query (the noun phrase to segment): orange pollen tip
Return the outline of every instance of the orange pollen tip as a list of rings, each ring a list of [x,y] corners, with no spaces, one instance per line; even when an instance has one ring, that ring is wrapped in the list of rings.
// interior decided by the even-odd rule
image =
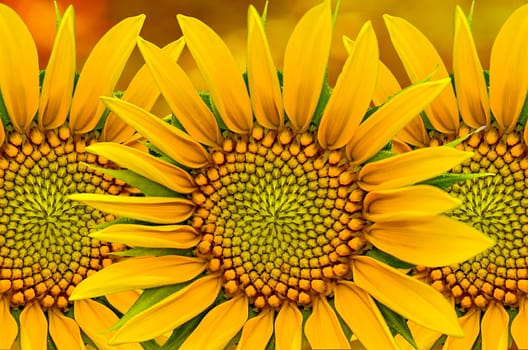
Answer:
[[[263,309],[266,305],[266,301],[264,297],[263,296],[259,296],[255,299],[254,306],[258,309]]]
[[[324,281],[320,280],[312,280],[311,283],[311,288],[318,293],[323,294],[325,294],[326,293],[328,289],[327,285]]]
[[[465,309],[469,309],[473,304],[471,297],[467,296],[465,296],[461,299],[460,304],[460,306]]]
[[[432,283],[432,287],[436,289],[438,291],[442,293],[445,289],[444,285],[441,281],[437,280]]]
[[[479,296],[475,297],[474,302],[477,307],[483,308],[487,306],[488,302],[488,300],[483,296],[481,295],[477,295]]]
[[[275,295],[271,295],[268,299],[268,304],[273,308],[279,308],[281,304],[281,300]]]
[[[298,299],[298,303],[301,305],[306,305],[310,304],[312,300],[311,296],[307,293],[303,291],[302,290],[299,294]]]
[[[209,263],[209,270],[212,272],[216,272],[220,270],[221,263],[219,259],[211,259]]]
[[[254,286],[251,285],[247,287],[246,286],[245,291],[246,295],[250,298],[252,298],[256,296],[257,295],[257,291]]]
[[[0,294],[5,292],[6,291],[10,289],[12,284],[10,280],[0,280]]]
[[[11,299],[11,303],[13,303],[15,305],[20,305],[24,303],[24,297],[23,293],[19,292],[15,292],[17,293],[12,294]]]
[[[238,285],[234,280],[230,280],[225,283],[224,288],[225,290],[228,295],[234,295],[239,290]]]

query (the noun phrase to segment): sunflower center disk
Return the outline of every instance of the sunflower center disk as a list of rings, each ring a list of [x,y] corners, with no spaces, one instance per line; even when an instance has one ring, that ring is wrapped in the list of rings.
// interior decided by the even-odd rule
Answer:
[[[243,291],[258,309],[266,306],[279,307],[284,300],[288,299],[301,305],[309,305],[316,294],[326,295],[332,293],[332,285],[338,279],[345,278],[351,274],[349,263],[350,256],[366,249],[362,231],[367,223],[362,217],[362,201],[364,193],[357,186],[357,170],[348,163],[342,151],[326,151],[316,142],[313,134],[307,132],[296,136],[288,127],[279,133],[256,127],[251,136],[243,138],[233,135],[227,136],[222,150],[212,151],[213,164],[195,173],[196,183],[201,187],[191,195],[197,207],[191,223],[204,235],[195,253],[209,259],[209,271],[223,273],[225,291],[229,296]]]
[[[432,269],[429,273],[429,277],[434,287],[441,291],[448,291],[453,295],[460,306],[467,309],[473,306],[484,308],[492,299],[507,305],[516,306],[520,296],[528,293],[528,201],[528,162],[526,150],[519,133],[513,132],[502,135],[494,128],[484,134],[474,134],[464,143],[465,149],[475,152],[474,157],[453,171],[459,173],[487,172],[495,175],[465,181],[451,187],[448,191],[462,200],[462,205],[449,214],[455,218],[468,223],[495,239],[496,243],[494,247],[463,263],[447,267]]]
[[[102,167],[106,162],[96,156],[84,153],[84,147],[95,135],[71,136],[68,128],[63,127],[57,131],[42,132],[34,130],[27,136],[12,132],[8,137],[8,141],[0,151],[0,293],[10,298],[11,303],[15,308],[37,299],[45,309],[51,307],[68,308],[68,298],[74,287],[90,274],[111,263],[107,254],[120,247],[104,244],[87,236],[93,226],[113,219],[113,217],[88,207],[68,200],[65,196],[77,192],[118,194],[122,191],[123,185],[102,174],[89,169],[82,162]]]

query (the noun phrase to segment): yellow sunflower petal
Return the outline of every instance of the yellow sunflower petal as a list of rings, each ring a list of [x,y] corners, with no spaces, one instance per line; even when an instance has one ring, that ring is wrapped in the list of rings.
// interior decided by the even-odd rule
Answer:
[[[484,313],[481,323],[482,345],[482,350],[508,349],[508,327],[509,317],[507,312],[504,308],[503,305],[495,302],[491,302]]]
[[[364,202],[364,212],[371,221],[377,222],[387,220],[394,220],[398,218],[409,218],[426,215],[439,214],[454,208],[460,205],[461,201],[436,187],[425,185],[418,185],[410,187],[369,192],[365,197]]]
[[[176,166],[166,162],[157,157],[152,156],[147,153],[137,149],[116,143],[108,142],[99,142],[86,147],[86,151],[100,155],[111,160],[118,165],[125,167],[132,171],[179,193],[191,193],[197,188],[192,178],[189,173]]]
[[[13,124],[15,130],[23,132],[28,130],[31,125],[31,122],[37,110],[39,101],[39,66],[38,62],[37,49],[30,32],[25,24],[16,12],[4,4],[0,4],[0,39],[2,43],[2,52],[0,55],[0,88],[6,109]]]
[[[492,239],[482,234],[477,230],[464,223],[456,221],[441,215],[426,217],[418,217],[400,220],[377,222],[372,225],[366,236],[367,240],[378,248],[400,259],[417,265],[434,266],[440,266],[449,265],[466,260],[495,245]]]
[[[80,74],[72,101],[70,113],[70,126],[74,133],[85,133],[90,131],[97,125],[105,108],[98,97],[111,95],[130,55],[135,46],[137,36],[145,19],[145,14],[125,19],[110,29],[96,45],[91,52],[86,61]]]
[[[106,294],[105,297],[110,304],[120,312],[124,315],[137,300],[142,293],[138,290],[129,290],[127,291],[115,293]]]
[[[323,84],[330,50],[332,30],[331,0],[325,0],[324,2],[312,8],[300,19],[288,41],[284,57],[283,80],[283,87],[284,109],[294,128],[298,131],[303,131],[307,129],[315,111]]]
[[[219,293],[222,283],[222,279],[217,275],[211,275],[199,279],[162,300],[148,309],[134,316],[120,328],[116,332],[111,341],[114,344],[148,340],[171,331],[199,314],[213,303]]]
[[[270,339],[273,333],[273,329],[274,311],[268,308],[259,313],[258,315],[249,319],[245,324],[242,330],[242,334],[239,342],[235,350],[249,349],[256,350],[264,350]]]
[[[490,75],[489,86],[490,104],[492,112],[501,128],[510,131],[514,129],[527,96],[528,90],[528,51],[525,44],[528,40],[528,3],[516,10],[505,22],[499,32],[496,38],[491,51],[489,75]]]
[[[450,77],[441,58],[436,50],[429,40],[416,28],[412,24],[401,18],[384,15],[383,17],[389,33],[392,42],[401,60],[412,83],[416,83],[424,79],[434,73],[431,77],[432,80],[436,80]],[[451,86],[448,86],[425,110],[428,117],[435,129],[443,133],[453,134],[457,131],[459,124],[459,118],[455,95]]]
[[[480,329],[480,310],[472,308],[465,315],[459,318],[459,322],[464,332],[464,337],[460,338],[448,337],[444,345],[443,349],[456,350],[463,350],[472,349],[474,343],[479,333]]]
[[[235,297],[228,301],[222,303],[208,312],[194,331],[189,336],[181,346],[180,350],[190,349],[188,350],[203,349],[224,349],[229,342],[238,332],[242,328],[248,317],[248,300],[245,294]]]
[[[47,350],[48,326],[46,318],[38,302],[34,302],[25,305],[20,315],[20,341],[22,349],[41,350]]]
[[[391,150],[393,152],[396,154],[399,154],[408,152],[412,151],[411,145],[407,143],[398,138],[398,136],[395,136],[392,141]]]
[[[200,237],[198,233],[193,227],[185,225],[164,225],[156,226],[128,224],[114,224],[93,233],[90,236],[99,240],[121,243],[130,246],[135,246],[157,248],[165,248],[188,249],[193,247],[200,241]]]
[[[402,141],[411,145],[419,147],[427,147],[430,142],[430,138],[428,134],[423,121],[420,116],[416,116],[402,129],[395,136]]]
[[[192,213],[194,209],[194,205],[192,201],[182,198],[160,197],[138,197],[116,196],[111,196],[99,194],[71,194],[69,198],[97,208],[105,212],[109,212],[124,217],[132,218],[149,222],[164,224],[178,223],[187,219]]]
[[[3,145],[3,143],[5,139],[5,132],[4,128],[3,123],[0,123],[0,145]]]
[[[6,348],[9,349],[13,343],[17,335],[18,331],[18,327],[17,323],[15,319],[12,315],[10,311],[10,306],[9,299],[3,296],[0,300],[0,323],[2,326],[2,337],[0,337],[0,348],[2,349]]]
[[[288,302],[284,302],[281,307],[280,311],[279,311],[275,321],[275,346],[277,350],[300,350],[302,346],[302,325],[303,317],[296,304]]]
[[[517,315],[513,320],[511,324],[511,333],[514,340],[516,344],[520,349],[524,349],[528,348],[528,333],[526,330],[528,326],[528,298],[524,297],[519,303],[519,311]]]
[[[151,110],[156,101],[160,97],[160,92],[153,78],[151,73],[145,64],[135,75],[126,89],[122,99],[142,108],[146,110]],[[112,112],[107,116],[100,139],[102,141],[111,141],[119,143],[123,143],[131,137],[135,131],[133,128]],[[167,45],[162,49],[163,53],[167,55],[176,62],[185,46],[183,37]]]
[[[323,113],[318,132],[318,141],[324,149],[336,149],[345,145],[356,131],[370,103],[376,83],[378,71],[378,43],[370,20],[362,28],[337,81]]]
[[[360,287],[380,302],[399,314],[423,326],[449,335],[462,336],[462,331],[458,323],[454,309],[443,296],[430,286],[374,259],[366,256],[355,256],[352,261],[354,281]]]
[[[418,350],[431,350],[433,346],[436,342],[442,335],[442,333],[428,329],[417,324],[412,321],[408,320],[407,323],[413,337],[416,343]],[[399,334],[395,336],[395,340],[401,350],[414,350],[417,349],[413,346]]]
[[[118,317],[107,307],[91,299],[79,300],[74,302],[74,317],[82,331],[90,338],[99,350],[142,350],[143,348],[138,344],[128,344],[121,346],[112,346],[108,344],[109,340],[114,333],[115,332],[108,332],[109,328],[118,321]]]
[[[471,152],[460,151],[456,149],[448,147],[434,147],[416,150],[378,161],[366,164],[359,173],[359,186],[367,191],[373,191],[396,188],[405,186],[432,178],[441,174],[449,170],[472,156]]]
[[[375,105],[381,105],[386,102],[389,98],[393,96],[401,90],[401,86],[395,77],[389,69],[383,62],[379,61],[378,76],[372,99]]]
[[[77,285],[73,293],[70,297],[70,300],[76,300],[90,298],[103,295],[107,293],[114,293],[128,290],[152,288],[154,287],[185,282],[195,277],[206,269],[206,264],[202,258],[196,258],[186,257],[175,255],[166,255],[168,256],[150,257],[138,257],[132,258],[113,264],[94,274]],[[133,274],[127,273],[134,270]]]
[[[189,134],[197,141],[206,145],[212,146],[221,144],[223,138],[221,134],[215,118],[211,111],[205,104],[198,94],[189,78],[180,66],[155,45],[138,37],[138,46],[160,90],[172,111],[178,120]]]
[[[237,133],[248,133],[252,130],[253,119],[250,101],[241,71],[223,40],[209,27],[198,19],[181,15],[176,15],[184,36],[186,44],[207,84],[214,104],[223,121],[230,130]]]
[[[483,71],[467,19],[461,8],[457,5],[455,13],[455,26],[453,52],[453,67],[455,88],[457,95],[457,100],[461,116],[466,124],[473,128],[477,128],[485,125],[489,125],[490,119],[489,103],[486,83],[484,77]]]
[[[253,112],[259,124],[269,129],[281,129],[284,123],[284,115],[282,97],[276,67],[275,67],[261,19],[256,9],[250,4],[248,11],[248,21],[247,66],[248,84],[253,108]]]
[[[61,20],[55,39],[42,85],[38,113],[38,122],[40,127],[44,129],[53,129],[62,125],[66,120],[70,106],[76,68],[75,20],[75,15],[73,7],[69,6],[66,10]]]
[[[52,308],[47,311],[49,322],[49,332],[57,349],[58,350],[64,350],[77,349],[81,350],[85,349],[84,341],[82,339],[79,327],[73,319],[65,316],[61,312],[54,308]]]
[[[389,98],[393,96],[401,90],[401,88],[397,80],[389,69],[380,60],[377,83],[372,100],[376,105],[380,105],[386,102]],[[398,138],[414,146],[425,147],[429,144],[430,139],[422,119],[419,115],[418,115],[409,122],[402,130],[397,133]]]
[[[384,104],[365,121],[359,127],[347,145],[347,155],[354,163],[358,164],[362,163],[372,157],[384,146],[410,121],[416,117],[449,83],[449,79],[443,79],[443,80],[421,83],[411,86],[403,90]]]
[[[312,311],[305,324],[304,332],[309,343],[313,349],[350,349],[350,345],[343,331],[339,321],[334,311],[329,304],[325,296],[321,297],[316,297],[313,301]]]
[[[368,293],[356,286],[353,282],[345,281],[341,281],[334,287],[335,303],[335,307],[337,311],[352,331],[355,336],[369,349],[398,349],[393,337],[387,324],[375,303]],[[356,316],[361,314],[361,318]]]
[[[132,126],[142,135],[150,141],[153,145],[179,163],[192,168],[198,168],[203,166],[209,162],[209,155],[201,145],[186,133],[168,124],[159,118],[144,110],[128,102],[114,98],[101,97],[102,100],[107,107],[126,122]]]

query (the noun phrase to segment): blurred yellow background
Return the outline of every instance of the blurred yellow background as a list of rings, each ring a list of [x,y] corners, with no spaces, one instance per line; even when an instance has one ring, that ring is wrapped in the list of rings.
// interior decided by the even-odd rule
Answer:
[[[249,4],[254,4],[261,13],[265,0],[81,0],[57,0],[61,13],[71,2],[76,8],[79,66],[97,39],[112,25],[123,18],[143,13],[148,15],[141,36],[161,46],[182,36],[175,17],[179,13],[200,18],[222,36],[243,68],[244,62],[246,31],[246,15]],[[344,34],[354,39],[362,24],[367,20],[371,20],[377,33],[383,61],[388,64],[403,84],[407,83],[407,78],[390,42],[381,16],[385,13],[406,18],[423,31],[436,46],[449,69],[451,65],[452,25],[455,4],[459,4],[467,14],[472,0],[372,0],[368,1],[352,0],[342,0],[334,34],[333,47],[329,64],[330,81],[334,81],[346,57],[341,39]],[[526,2],[526,0],[476,0],[473,30],[483,66],[488,67],[490,48],[501,25],[512,11]],[[267,30],[276,65],[281,68],[284,49],[288,38],[296,22],[308,8],[320,2],[320,0],[303,0],[289,1],[269,0]],[[39,45],[41,65],[45,66],[55,31],[55,20],[52,0],[9,0],[3,2],[13,7],[24,18]],[[179,62],[187,70],[198,88],[203,89],[203,83],[189,54],[185,52]],[[142,63],[142,57],[135,51],[118,87],[125,88],[126,83]]]

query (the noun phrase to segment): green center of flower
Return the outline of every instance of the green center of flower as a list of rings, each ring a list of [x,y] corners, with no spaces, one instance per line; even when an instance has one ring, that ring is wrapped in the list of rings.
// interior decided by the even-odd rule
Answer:
[[[349,257],[366,249],[366,242],[362,232],[367,223],[362,216],[362,202],[364,193],[357,185],[357,169],[349,164],[343,151],[326,151],[316,142],[313,134],[309,132],[297,135],[287,128],[279,132],[256,127],[250,137],[227,135],[221,150],[212,151],[213,165],[195,173],[195,181],[201,187],[191,195],[197,207],[191,222],[203,235],[195,254],[209,259],[209,271],[223,273],[225,293],[229,296],[243,291],[259,310],[267,305],[275,308],[280,306],[284,299],[288,299],[301,305],[309,305],[316,294],[330,294],[335,280],[350,276]]]
[[[497,175],[478,178],[454,185],[447,191],[461,199],[463,205],[449,213],[452,217],[467,223],[487,234],[496,241],[494,247],[465,262],[447,267],[432,269],[429,273],[429,277],[434,287],[441,291],[449,291],[460,306],[466,309],[474,306],[482,308],[487,306],[492,299],[507,305],[516,305],[520,296],[528,293],[528,201],[528,162],[526,150],[519,132],[512,132],[500,135],[496,128],[488,131],[472,135],[464,144],[465,149],[474,152],[473,158],[457,168],[452,172],[461,173],[485,172]]]
[[[0,293],[8,297],[15,308],[37,299],[44,308],[55,307],[63,309],[69,307],[68,298],[74,287],[90,274],[111,263],[108,253],[121,248],[87,237],[94,226],[108,221],[114,218],[92,208],[67,200],[66,195],[78,192],[119,194],[123,189],[123,184],[88,168],[86,164],[105,166],[105,160],[84,152],[85,145],[93,141],[95,135],[72,136],[67,126],[55,131],[41,132],[33,129],[28,136],[13,132],[8,135],[8,140],[0,151]]]

